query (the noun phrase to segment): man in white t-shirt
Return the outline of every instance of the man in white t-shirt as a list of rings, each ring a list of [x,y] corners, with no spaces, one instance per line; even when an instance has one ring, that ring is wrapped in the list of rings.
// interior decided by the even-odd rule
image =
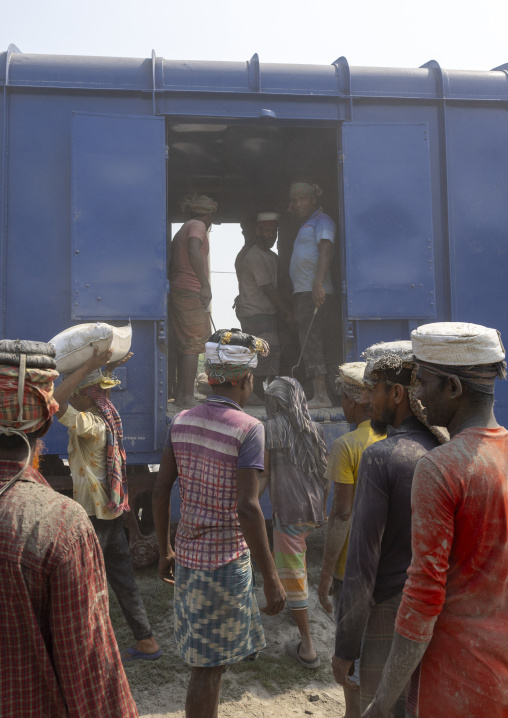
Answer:
[[[318,185],[305,182],[296,182],[291,185],[289,210],[295,214],[302,223],[294,243],[290,264],[290,275],[296,302],[296,316],[298,323],[300,344],[307,377],[312,378],[314,391],[312,400],[308,404],[309,409],[331,407],[331,402],[326,389],[326,375],[335,376],[337,370],[326,361],[328,340],[333,333],[331,329],[334,318],[331,314],[331,300],[333,293],[333,288],[330,271],[335,235],[335,223],[322,209],[319,204],[319,198],[323,192]]]

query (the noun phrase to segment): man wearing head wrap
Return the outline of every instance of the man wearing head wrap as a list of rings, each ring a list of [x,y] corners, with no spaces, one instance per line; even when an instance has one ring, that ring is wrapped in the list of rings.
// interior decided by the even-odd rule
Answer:
[[[239,296],[236,303],[236,313],[245,333],[255,335],[267,341],[270,347],[270,355],[259,358],[257,367],[253,370],[254,378],[254,391],[261,400],[263,396],[263,382],[267,377],[274,378],[279,372],[280,345],[277,324],[277,311],[288,322],[292,321],[291,314],[277,291],[278,257],[272,250],[277,238],[279,215],[271,212],[257,214],[256,241],[244,257],[239,278]]]
[[[53,397],[53,382],[56,376],[53,346],[38,342],[3,340],[0,345],[0,631],[2,646],[0,657],[0,715],[4,718],[39,718],[43,716],[134,718],[138,715],[122,665],[109,615],[106,578],[99,544],[84,510],[74,501],[55,492],[32,465],[36,441],[47,432],[58,406]]]
[[[319,198],[323,192],[318,185],[305,182],[296,182],[291,185],[289,210],[296,214],[301,222],[301,226],[294,243],[290,264],[290,275],[296,302],[296,314],[299,330],[299,338],[307,377],[312,378],[315,393],[309,404],[310,409],[332,406],[325,386],[327,372],[335,375],[336,369],[329,364],[330,349],[328,345],[334,318],[331,314],[331,297],[333,290],[330,270],[335,234],[335,222],[325,214],[319,204]]]
[[[153,513],[160,549],[159,574],[164,581],[175,584],[174,604],[176,645],[183,659],[192,669],[186,702],[186,718],[217,718],[221,676],[226,666],[252,656],[265,646],[264,635],[253,587],[250,553],[262,575],[267,606],[261,610],[273,616],[284,607],[285,595],[270,552],[263,514],[259,505],[259,475],[264,467],[264,433],[262,423],[242,410],[252,390],[252,369],[256,366],[258,355],[267,353],[266,342],[233,329],[217,331],[206,344],[205,367],[213,393],[204,404],[182,412],[175,417],[169,430],[153,495]],[[182,510],[173,551],[169,541],[170,495],[177,476]]]
[[[395,619],[411,558],[411,488],[415,466],[420,458],[438,444],[438,439],[414,413],[424,418],[422,410],[414,396],[414,365],[410,341],[398,341],[373,345],[363,353],[367,364],[364,376],[366,391],[361,401],[366,405],[375,432],[387,431],[387,438],[366,448],[361,459],[353,508],[345,574],[340,601],[335,650],[332,665],[337,682],[358,691],[348,675],[355,660],[360,656],[360,709],[365,710],[375,694],[392,642]],[[404,718],[405,702],[402,697],[395,707],[394,718]]]
[[[425,408],[428,421],[448,427],[451,440],[420,459],[415,472],[412,497],[413,513],[412,536],[413,554],[396,623],[393,645],[375,700],[366,714],[371,717],[389,716],[391,707],[407,681],[411,680],[405,715],[427,718],[446,716],[450,718],[504,718],[508,712],[508,431],[498,424],[493,413],[495,378],[504,379],[506,375],[505,352],[497,330],[473,324],[451,322],[423,325],[412,332],[413,353],[418,365],[418,397]]]
[[[273,514],[273,547],[276,567],[287,594],[287,602],[300,634],[300,640],[288,642],[285,650],[305,668],[313,669],[320,665],[320,660],[315,651],[310,630],[308,612],[308,585],[306,563],[306,539],[313,530],[324,523],[324,507],[328,484],[325,478],[326,462],[326,448],[322,428],[311,420],[303,390],[298,381],[289,377],[277,377],[268,386],[265,393],[267,420],[265,424],[266,440],[265,470],[268,483]]]
[[[216,202],[204,195],[200,196],[194,194],[184,198],[181,203],[181,210],[190,214],[191,218],[185,222],[172,240],[169,270],[170,291],[169,298],[169,311],[175,335],[178,362],[177,367],[177,393],[175,399],[178,406],[192,406],[196,404],[194,396],[194,387],[199,355],[204,352],[204,344],[210,333],[210,320],[208,309],[211,299],[208,262],[209,248],[208,233],[218,206]]]
[[[366,408],[361,402],[365,390],[364,381],[365,362],[356,362],[340,365],[336,384],[345,418],[348,423],[356,425],[356,429],[341,436],[335,440],[328,462],[326,478],[334,482],[334,490],[332,507],[328,519],[326,536],[318,594],[322,607],[337,620],[341,592],[344,578],[350,522],[361,457],[368,446],[386,437],[385,433],[378,434],[372,428]],[[345,718],[358,718],[361,714],[359,692],[344,685],[346,708]],[[353,682],[359,683],[359,661],[356,661]],[[333,608],[329,598],[333,578]]]
[[[69,440],[69,463],[73,484],[73,498],[85,509],[96,532],[103,552],[107,577],[135,639],[135,645],[127,649],[122,656],[123,661],[140,660],[155,660],[162,655],[151,628],[135,578],[128,544],[124,529],[123,511],[129,511],[126,471],[126,455],[123,445],[123,431],[120,415],[110,399],[110,388],[120,383],[111,377],[111,371],[131,358],[131,352],[118,362],[108,363],[112,350],[99,354],[96,346],[93,356],[75,371],[65,376],[63,381],[55,388],[55,397],[60,405],[57,414],[58,421],[68,428]],[[106,365],[107,374],[103,375],[100,368]]]

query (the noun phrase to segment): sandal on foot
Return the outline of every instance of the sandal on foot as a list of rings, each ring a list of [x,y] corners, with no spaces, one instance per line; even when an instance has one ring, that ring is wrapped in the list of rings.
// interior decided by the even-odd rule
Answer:
[[[162,651],[159,649],[156,653],[150,654],[139,651],[133,647],[128,647],[125,652],[125,653],[129,655],[122,656],[122,662],[128,661],[141,660],[147,660],[149,661],[159,659],[162,655]]]
[[[311,661],[306,660],[302,658],[299,654],[299,650],[301,645],[301,641],[295,641],[286,644],[286,653],[290,656],[295,659],[304,667],[308,669],[314,669],[320,666],[320,660],[318,656]]]

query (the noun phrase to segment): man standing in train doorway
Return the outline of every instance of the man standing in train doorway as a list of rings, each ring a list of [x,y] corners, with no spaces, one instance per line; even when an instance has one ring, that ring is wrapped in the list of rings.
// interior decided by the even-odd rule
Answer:
[[[207,196],[194,194],[183,198],[181,205],[182,211],[190,213],[191,219],[185,222],[175,236],[171,244],[171,258],[169,268],[170,291],[169,298],[169,311],[175,335],[178,361],[177,376],[177,391],[174,403],[181,407],[191,407],[197,403],[194,397],[194,384],[196,376],[199,354],[204,353],[206,340],[210,334],[210,324],[209,305],[212,297],[209,276],[208,258],[209,252],[208,230],[210,229],[218,204]]]
[[[300,345],[307,378],[312,378],[314,390],[313,399],[308,403],[309,409],[323,408],[332,406],[326,387],[327,368],[325,359],[332,320],[330,316],[333,288],[330,271],[335,235],[335,222],[320,208],[318,200],[323,192],[318,185],[305,182],[296,182],[291,185],[289,211],[294,213],[302,223],[294,243],[290,266],[290,275],[296,302],[295,308],[298,325]]]
[[[270,354],[265,357],[259,357],[257,367],[253,369],[254,381],[254,391],[259,400],[264,400],[263,380],[272,379],[279,374],[280,344],[277,319],[277,313],[290,325],[293,321],[291,313],[277,291],[278,259],[277,254],[271,250],[277,239],[279,214],[272,212],[262,212],[257,214],[257,223],[255,233],[255,242],[244,256],[238,276],[239,286],[239,295],[236,301],[236,312],[243,331],[247,334],[257,336],[266,341],[270,347]]]

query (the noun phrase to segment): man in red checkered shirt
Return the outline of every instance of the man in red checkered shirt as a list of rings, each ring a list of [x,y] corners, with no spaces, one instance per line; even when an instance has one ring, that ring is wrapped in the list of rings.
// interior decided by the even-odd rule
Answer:
[[[0,655],[0,715],[4,718],[40,718],[44,716],[79,718],[136,718],[138,714],[122,665],[109,617],[107,586],[101,549],[85,511],[75,502],[54,492],[41,475],[31,465],[37,440],[47,432],[58,405],[53,398],[53,382],[56,376],[53,347],[39,343],[0,341],[0,454],[0,626],[2,648]]]

